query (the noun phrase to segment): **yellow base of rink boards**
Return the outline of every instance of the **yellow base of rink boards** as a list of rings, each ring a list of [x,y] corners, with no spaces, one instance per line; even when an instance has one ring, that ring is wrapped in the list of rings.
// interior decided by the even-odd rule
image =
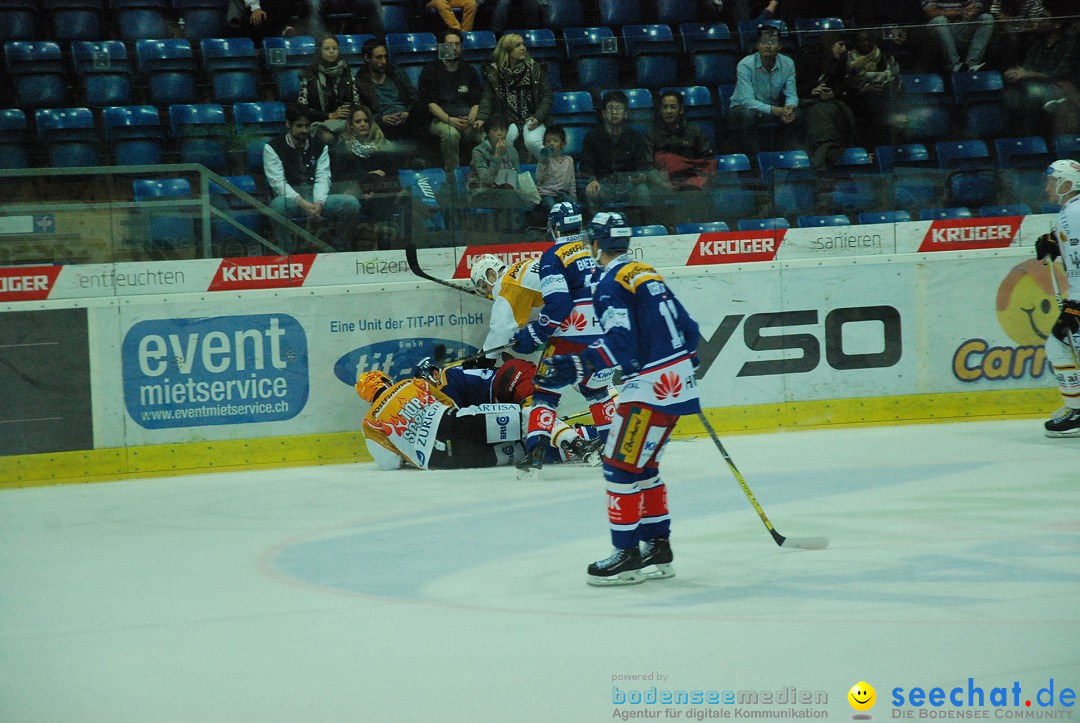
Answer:
[[[359,431],[300,436],[202,442],[0,457],[0,489],[56,484],[94,482],[222,471],[236,471],[372,461]],[[719,434],[748,433],[803,429],[1024,418],[1048,418],[1060,405],[1060,397],[1055,389],[1040,389],[848,399],[706,409],[706,415]],[[676,436],[697,436],[706,433],[696,415],[683,417],[675,431]]]

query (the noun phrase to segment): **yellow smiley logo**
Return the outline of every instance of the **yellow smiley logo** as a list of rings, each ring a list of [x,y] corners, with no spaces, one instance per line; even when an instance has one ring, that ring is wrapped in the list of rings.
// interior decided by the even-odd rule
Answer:
[[[876,701],[876,692],[874,688],[864,681],[860,681],[849,690],[848,697],[849,702],[853,709],[857,711],[866,711],[873,707]]]

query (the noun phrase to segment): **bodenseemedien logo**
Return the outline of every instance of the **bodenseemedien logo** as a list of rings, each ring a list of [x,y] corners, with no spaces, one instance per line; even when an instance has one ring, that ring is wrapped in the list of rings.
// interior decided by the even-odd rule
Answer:
[[[860,681],[848,691],[848,700],[850,705],[857,712],[850,717],[856,720],[872,720],[874,716],[867,712],[874,706],[876,699],[876,691],[871,685],[864,681]]]

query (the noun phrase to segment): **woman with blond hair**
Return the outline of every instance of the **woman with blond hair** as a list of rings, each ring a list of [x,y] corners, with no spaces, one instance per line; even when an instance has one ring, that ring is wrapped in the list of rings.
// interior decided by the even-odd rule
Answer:
[[[369,107],[361,104],[349,108],[345,130],[330,151],[331,176],[335,192],[352,195],[359,200],[366,216],[378,224],[385,224],[392,218],[400,186],[398,182],[398,169],[404,166],[401,151],[386,138]]]
[[[522,134],[526,149],[537,159],[541,158],[545,128],[551,112],[553,97],[546,66],[530,58],[522,36],[510,32],[499,39],[493,54],[493,61],[483,68],[484,87],[474,127],[482,130],[487,118],[495,114],[505,116],[509,125],[506,140],[512,144]]]

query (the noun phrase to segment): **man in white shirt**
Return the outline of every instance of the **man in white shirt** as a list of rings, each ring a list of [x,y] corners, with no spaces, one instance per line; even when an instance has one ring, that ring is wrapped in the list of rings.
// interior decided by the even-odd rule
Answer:
[[[796,115],[798,100],[795,79],[795,65],[793,59],[779,53],[780,41],[778,28],[770,25],[761,26],[756,52],[742,59],[737,66],[737,83],[730,102],[729,122],[740,135],[741,149],[753,160],[761,148],[762,126],[767,124],[775,128],[777,122],[783,138],[781,150],[795,147],[791,131]]]

